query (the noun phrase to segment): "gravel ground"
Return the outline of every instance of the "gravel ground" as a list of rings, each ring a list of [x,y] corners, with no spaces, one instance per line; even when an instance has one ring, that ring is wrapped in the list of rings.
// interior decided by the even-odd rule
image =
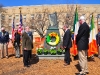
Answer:
[[[72,61],[70,65],[66,66],[62,65],[64,64],[64,61],[60,59],[39,59],[37,56],[36,58],[33,54],[33,58],[31,62],[31,66],[29,68],[25,68],[23,65],[23,60],[22,56],[21,58],[15,58],[14,55],[11,54],[14,54],[14,50],[11,49],[13,48],[9,49],[9,53],[10,57],[8,59],[4,58],[5,59],[0,59],[0,75],[77,75],[74,73],[78,73],[80,69],[79,65],[78,64],[78,60],[73,60],[73,56],[72,59]],[[89,59],[88,64],[89,74],[87,75],[100,75],[100,59],[98,57],[94,57],[94,60]],[[43,40],[42,42],[36,43],[34,43],[34,48],[33,53],[36,53],[36,47],[40,45],[39,44],[43,43]],[[9,48],[12,47],[11,43],[10,41]]]
[[[79,72],[79,69],[78,60],[73,60],[70,65],[66,66],[62,65],[64,64],[64,61],[60,59],[40,59],[40,61],[38,57],[34,57],[32,60],[32,63],[30,67],[28,68],[23,67],[23,60],[22,56],[21,58],[16,58],[13,56],[9,57],[8,59],[4,58],[5,59],[0,59],[0,75],[76,75],[75,73]],[[89,73],[88,75],[100,75],[100,59],[96,57],[94,57],[94,61],[88,61],[88,65]]]

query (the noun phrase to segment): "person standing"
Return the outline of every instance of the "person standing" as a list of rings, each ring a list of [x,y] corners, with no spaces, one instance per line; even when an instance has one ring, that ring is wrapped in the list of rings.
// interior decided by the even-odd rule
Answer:
[[[28,26],[26,27],[25,28],[25,32],[22,33],[22,45],[23,55],[23,59],[24,67],[31,67],[29,66],[30,64],[30,58],[31,54],[30,56],[33,46],[33,42],[32,37],[31,38],[29,32],[30,30]]]
[[[89,47],[89,37],[90,29],[88,25],[85,21],[85,17],[83,16],[81,16],[79,20],[80,27],[79,28],[78,33],[76,37],[77,50],[78,50],[79,63],[81,68],[81,72],[78,73],[78,75],[87,75],[85,74],[89,73],[87,65],[87,51]]]
[[[27,33],[30,38],[32,41],[32,49],[33,47],[33,35],[29,28],[28,27],[28,32]],[[32,57],[32,50],[30,50],[29,54],[30,60]]]
[[[5,32],[5,28],[3,27],[1,28],[0,37],[0,45],[1,55],[1,59],[4,58],[4,52],[6,56],[7,59],[8,57],[8,48],[9,38],[9,34],[6,30]]]
[[[64,32],[63,43],[63,47],[65,50],[65,54],[64,59],[65,65],[64,63],[65,66],[70,65],[70,49],[72,46],[71,33],[68,25],[64,25],[63,29],[65,33]]]
[[[18,34],[18,29],[15,29],[14,39],[14,43],[12,44],[14,44],[15,52],[15,58],[20,58],[20,37],[21,39],[19,32]]]
[[[100,58],[100,29],[99,27],[98,32],[96,36],[96,41],[98,48],[98,58]]]

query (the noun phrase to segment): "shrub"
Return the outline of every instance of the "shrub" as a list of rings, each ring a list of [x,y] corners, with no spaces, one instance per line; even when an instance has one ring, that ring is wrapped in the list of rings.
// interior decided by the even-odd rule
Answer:
[[[50,54],[52,55],[56,55],[57,51],[56,53],[56,50],[52,49],[51,51],[50,49]]]
[[[43,53],[43,49],[41,48],[40,47],[37,51],[38,55],[41,55]]]
[[[58,49],[57,52],[58,55],[61,55],[63,51],[60,49]]]
[[[44,49],[43,53],[44,51],[44,55],[47,55],[48,54],[48,50],[46,49]]]

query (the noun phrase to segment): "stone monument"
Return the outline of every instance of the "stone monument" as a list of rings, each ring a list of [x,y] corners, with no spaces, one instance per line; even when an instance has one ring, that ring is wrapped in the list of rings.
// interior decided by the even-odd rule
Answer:
[[[52,47],[56,47],[54,48],[58,47],[56,48],[60,47],[60,35],[58,27],[57,17],[57,13],[56,12],[52,14],[49,14],[49,18],[50,24],[48,27],[45,38],[44,47],[45,48],[50,49]],[[57,34],[59,38],[59,43],[55,44],[57,45],[52,45],[48,44],[46,40],[47,40],[47,36],[51,33],[53,33],[51,32],[57,33]],[[57,38],[53,37],[50,38],[51,43],[56,41]]]

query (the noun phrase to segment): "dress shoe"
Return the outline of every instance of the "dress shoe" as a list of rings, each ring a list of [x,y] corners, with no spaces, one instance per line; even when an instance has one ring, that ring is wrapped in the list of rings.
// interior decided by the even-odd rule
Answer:
[[[79,75],[87,75],[82,73],[83,74],[78,73],[80,74],[76,74]]]
[[[5,57],[8,59],[8,56]]]
[[[15,58],[20,58],[20,56],[15,56]]]
[[[17,56],[14,57],[17,58]]]
[[[24,67],[31,67],[28,65],[24,65]]]
[[[89,72],[84,72],[87,74],[89,74]]]
[[[71,64],[65,63],[64,66],[67,66]]]
[[[20,56],[17,56],[17,58],[20,58]]]

